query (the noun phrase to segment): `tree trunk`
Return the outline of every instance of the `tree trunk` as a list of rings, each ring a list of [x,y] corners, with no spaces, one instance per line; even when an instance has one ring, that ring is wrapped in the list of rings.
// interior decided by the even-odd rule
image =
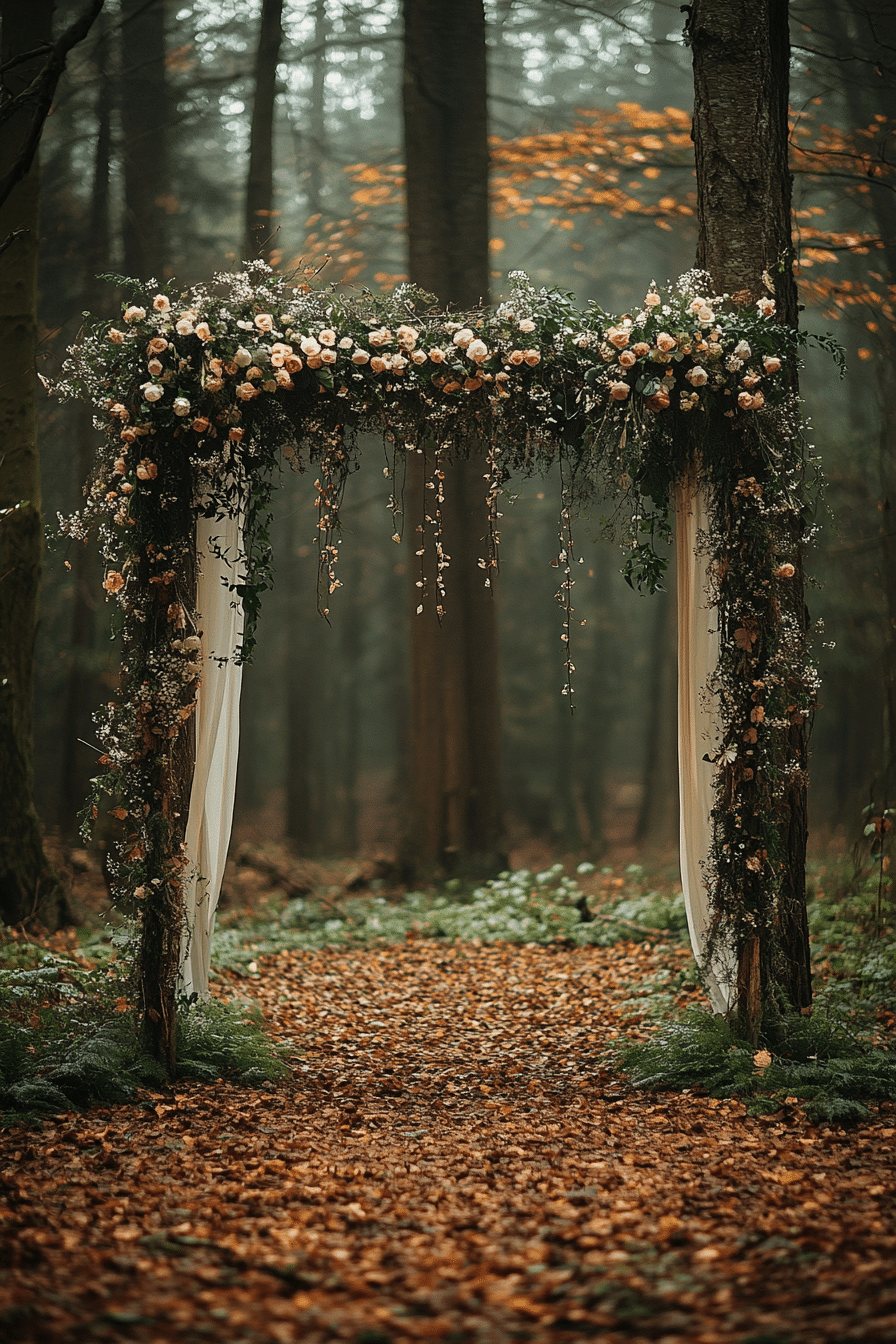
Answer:
[[[36,417],[37,270],[39,242],[39,168],[36,159],[27,175],[14,187],[0,211],[0,240],[21,229],[22,233],[0,257],[0,347],[3,351],[4,375],[0,382],[0,737],[0,920],[10,925],[36,920],[52,930],[70,917],[60,882],[44,855],[40,827],[33,800],[33,717],[34,651],[42,562],[41,496]],[[50,41],[53,4],[48,0],[23,5],[16,0],[2,0],[0,7],[0,64]],[[26,107],[7,123],[0,138],[0,178],[14,163],[31,119],[31,109]],[[41,57],[21,63],[4,75],[5,87],[12,95],[27,87],[44,64]]]
[[[164,280],[170,273],[168,218],[178,208],[170,180],[171,108],[166,75],[165,0],[120,0],[121,60],[119,102],[122,136],[125,205],[123,225],[124,269],[131,278]]]
[[[255,93],[251,124],[249,166],[246,191],[244,255],[248,258],[260,257],[272,264],[279,259],[281,248],[274,246],[273,172],[276,78],[282,35],[282,0],[263,0],[255,70]]]
[[[485,587],[478,564],[487,527],[482,458],[458,462],[445,470],[445,499],[442,509],[443,547],[450,557],[445,615],[438,617],[436,553],[430,544],[418,558],[425,513],[433,514],[433,492],[425,489],[435,465],[431,455],[411,454],[408,464],[404,517],[409,549],[411,620],[411,831],[406,845],[409,862],[454,872],[460,868],[501,866],[500,743],[497,629],[494,589]],[[440,0],[404,0],[404,68],[403,101],[407,171],[409,268],[410,278],[444,303],[469,308],[488,301],[489,278],[488,183],[485,22],[482,0],[462,0],[447,6]]]
[[[694,137],[697,177],[699,234],[697,264],[711,275],[716,291],[730,293],[745,303],[764,293],[764,273],[773,274],[778,319],[797,325],[797,294],[791,268],[791,179],[788,166],[788,81],[789,59],[788,8],[786,0],[695,0],[690,12],[689,31],[693,52],[695,90]],[[743,1029],[752,1040],[758,1036],[758,1006],[774,992],[773,974],[792,1005],[799,1009],[812,1003],[805,891],[807,733],[804,725],[790,728],[789,756],[795,767],[780,827],[783,879],[776,930],[760,932],[758,949],[749,939],[739,950],[737,1009]],[[792,585],[791,616],[804,640],[807,623],[800,563]],[[763,463],[744,460],[744,473],[762,479]],[[744,454],[741,442],[732,430],[731,454]],[[777,939],[778,949],[764,945],[771,938]]]
[[[69,649],[69,665],[59,786],[59,816],[63,835],[73,839],[76,832],[76,818],[86,792],[89,776],[87,765],[94,762],[95,752],[90,754],[81,740],[90,737],[91,713],[99,701],[99,682],[92,665],[98,596],[101,592],[101,569],[96,548],[81,543],[74,548],[72,563],[74,582]],[[111,290],[95,278],[109,266],[110,238],[110,176],[112,99],[108,70],[108,36],[102,15],[96,26],[97,38],[94,55],[97,91],[93,186],[87,236],[83,241],[85,268],[83,284],[83,308],[98,317],[111,308]],[[91,407],[77,406],[78,481],[87,481],[93,465],[97,439]]]

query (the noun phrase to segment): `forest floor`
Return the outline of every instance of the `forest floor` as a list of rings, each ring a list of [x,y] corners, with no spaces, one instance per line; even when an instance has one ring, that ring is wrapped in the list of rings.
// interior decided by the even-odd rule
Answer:
[[[288,1078],[253,1090],[236,1083],[184,1083],[141,1092],[135,1104],[62,1114],[38,1130],[16,1127],[0,1132],[0,1333],[6,1341],[99,1341],[315,1344],[335,1339],[367,1344],[429,1339],[497,1344],[510,1340],[770,1344],[896,1339],[896,1105],[883,1103],[855,1128],[813,1126],[796,1103],[756,1120],[740,1104],[689,1094],[652,1095],[628,1088],[607,1053],[621,1034],[647,1034],[643,994],[690,959],[679,943],[621,942],[611,947],[451,942],[412,936],[388,946],[284,950],[218,976],[215,993],[258,1001],[273,1035],[290,1048]],[[687,982],[676,991],[679,1003],[699,1000]]]

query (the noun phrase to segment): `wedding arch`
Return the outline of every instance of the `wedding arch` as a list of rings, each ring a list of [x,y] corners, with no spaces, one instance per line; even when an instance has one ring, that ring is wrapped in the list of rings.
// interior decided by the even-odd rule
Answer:
[[[629,583],[652,591],[660,584],[674,527],[679,594],[679,734],[682,878],[692,944],[717,1012],[731,1007],[739,948],[763,929],[773,941],[785,857],[780,840],[785,793],[801,766],[792,730],[811,714],[818,686],[792,584],[813,525],[814,474],[793,389],[798,347],[813,338],[776,320],[774,297],[714,295],[707,275],[691,271],[662,294],[654,283],[630,314],[615,316],[512,273],[510,296],[495,309],[448,314],[413,286],[351,296],[277,275],[261,262],[177,295],[114,277],[131,297],[119,326],[92,324],[74,346],[54,391],[92,403],[103,439],[83,510],[61,524],[76,539],[97,527],[105,561],[104,590],[117,602],[123,654],[121,691],[97,716],[103,750],[86,813],[88,827],[104,809],[127,824],[116,860],[118,892],[139,910],[138,993],[145,1029],[159,1056],[173,1066],[177,994],[207,996],[211,936],[231,827],[237,756],[241,666],[251,655],[262,594],[270,584],[269,507],[282,461],[317,469],[320,608],[325,614],[339,587],[339,507],[363,430],[380,434],[386,447],[394,540],[402,538],[403,468],[407,453],[423,455],[428,489],[421,545],[435,548],[438,578],[420,603],[450,603],[449,563],[440,534],[448,461],[474,452],[483,458],[488,544],[480,562],[487,585],[497,564],[499,499],[509,473],[532,473],[562,462],[562,525],[593,498],[616,498]],[[573,568],[570,549],[559,553],[568,693],[572,688]]]

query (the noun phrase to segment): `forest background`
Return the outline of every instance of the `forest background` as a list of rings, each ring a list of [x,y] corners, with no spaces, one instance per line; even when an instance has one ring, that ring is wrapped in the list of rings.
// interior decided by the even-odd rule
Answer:
[[[388,289],[407,274],[402,163],[402,38],[399,4],[316,0],[308,6],[122,0],[108,5],[68,62],[42,142],[41,373],[52,376],[87,310],[116,315],[121,294],[95,277],[111,271],[186,285],[238,264],[251,244],[280,269],[314,270],[329,256],[318,281]],[[892,757],[896,539],[890,505],[896,473],[893,302],[896,254],[892,134],[896,121],[896,15],[889,5],[792,4],[795,245],[805,327],[833,330],[848,352],[850,378],[843,384],[810,357],[802,386],[828,482],[826,517],[809,566],[818,582],[809,599],[824,687],[813,735],[812,844],[848,844],[861,831],[861,806],[884,788]],[[500,297],[512,269],[618,312],[693,265],[696,229],[690,117],[692,72],[677,3],[510,3],[488,4],[492,295]],[[255,662],[245,677],[236,836],[290,842],[305,854],[402,853],[409,812],[409,549],[394,546],[381,446],[371,440],[345,500],[341,589],[325,622],[317,613],[314,476],[284,471],[272,529],[277,581],[266,601]],[[576,593],[576,714],[563,696],[562,616],[555,603],[559,480],[525,481],[504,511],[498,602],[504,817],[508,850],[523,863],[565,853],[593,859],[620,843],[671,854],[677,838],[674,593],[638,598],[622,582],[620,551],[601,535],[601,509],[575,526],[582,565]],[[91,712],[116,685],[117,659],[96,556],[57,547],[46,558],[38,647],[37,806],[46,825],[71,841],[93,766]],[[40,428],[46,517],[76,509],[96,441],[87,413],[46,400]],[[61,29],[80,9],[60,3],[55,22]]]

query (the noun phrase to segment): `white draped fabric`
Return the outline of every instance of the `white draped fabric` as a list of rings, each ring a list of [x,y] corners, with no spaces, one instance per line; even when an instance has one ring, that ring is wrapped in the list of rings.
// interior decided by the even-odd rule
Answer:
[[[693,469],[675,487],[677,592],[678,596],[678,738],[680,801],[680,868],[691,943],[695,958],[704,971],[713,1012],[726,1013],[734,997],[734,970],[721,955],[710,966],[705,963],[705,947],[710,918],[709,895],[701,865],[709,852],[712,836],[713,766],[702,757],[713,752],[717,742],[717,726],[711,695],[707,689],[719,655],[719,637],[706,572],[706,558],[698,553],[698,534],[707,529],[708,517],[704,495]]]
[[[197,518],[197,612],[202,641],[202,677],[198,695],[195,729],[195,763],[185,840],[188,862],[183,888],[185,925],[182,943],[181,992],[207,998],[212,933],[231,833],[239,744],[239,703],[243,668],[232,658],[241,641],[243,621],[241,604],[229,588],[237,579],[241,524],[239,518]]]

